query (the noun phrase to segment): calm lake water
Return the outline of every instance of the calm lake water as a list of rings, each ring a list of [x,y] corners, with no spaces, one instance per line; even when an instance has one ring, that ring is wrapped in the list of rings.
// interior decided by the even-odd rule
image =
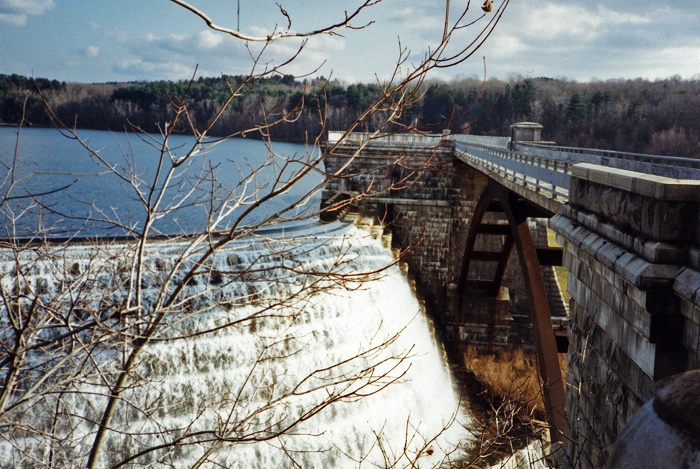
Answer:
[[[65,137],[54,128],[23,128],[18,142],[18,127],[0,126],[0,220],[4,235],[27,237],[40,231],[49,236],[119,236],[127,234],[127,228],[137,230],[144,226],[146,212],[138,190],[144,195],[155,182],[162,185],[163,171],[158,175],[159,162],[164,161],[163,169],[171,169],[173,161],[187,153],[195,141],[191,136],[174,136],[169,140],[170,157],[160,160],[162,137],[155,135],[117,134],[105,131],[83,130],[78,133],[119,175],[109,170],[77,142]],[[155,225],[159,233],[170,234],[192,233],[205,229],[210,213],[220,213],[245,197],[248,203],[269,192],[277,176],[282,172],[282,180],[299,170],[307,154],[304,144],[274,143],[272,156],[263,142],[245,139],[232,139],[227,141],[202,147],[185,170],[178,170],[164,191],[160,207],[169,209]],[[312,174],[294,188],[266,203],[245,219],[245,223],[256,223],[268,214],[282,210],[298,202],[308,191],[322,182],[321,175]],[[319,207],[320,193],[293,210],[307,211]],[[235,210],[218,227],[225,230],[242,211],[243,207]],[[264,165],[264,169],[254,174],[254,169]]]

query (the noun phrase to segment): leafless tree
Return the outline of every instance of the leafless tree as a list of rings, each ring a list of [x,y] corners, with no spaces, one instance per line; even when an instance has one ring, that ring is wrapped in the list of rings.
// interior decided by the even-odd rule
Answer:
[[[411,168],[410,174],[398,181],[388,178],[346,198],[306,210],[298,210],[323,189],[325,181],[344,176],[364,147],[347,156],[347,165],[330,174],[323,163],[352,131],[369,131],[370,139],[387,133],[417,130],[400,119],[407,108],[419,102],[429,72],[457,65],[472,56],[494,28],[507,5],[506,0],[490,13],[469,20],[470,3],[456,9],[446,0],[443,35],[418,63],[408,63],[409,51],[400,45],[394,75],[378,82],[382,94],[347,127],[338,141],[325,146],[325,110],[322,104],[302,101],[292,112],[284,112],[272,103],[260,103],[262,117],[243,131],[212,139],[211,130],[234,100],[244,97],[249,86],[262,78],[282,73],[304,48],[306,38],[367,27],[354,21],[382,0],[367,0],[329,25],[307,32],[294,32],[291,16],[279,6],[288,26],[255,38],[216,24],[206,13],[182,0],[170,0],[205,21],[209,28],[246,44],[252,54],[250,72],[243,82],[230,84],[229,96],[212,119],[203,126],[189,115],[190,92],[170,97],[170,116],[157,136],[132,126],[129,139],[148,144],[157,156],[156,171],[142,174],[130,147],[123,148],[123,161],[115,163],[84,139],[74,124],[52,116],[58,130],[81,145],[98,170],[115,176],[139,205],[138,223],[121,219],[108,207],[94,205],[80,223],[105,225],[124,234],[123,240],[51,240],[52,227],[40,225],[30,239],[13,237],[11,225],[2,244],[2,278],[0,282],[0,420],[0,460],[27,467],[113,467],[153,465],[232,466],[227,447],[264,442],[287,454],[289,466],[303,466],[305,453],[330,450],[296,445],[298,435],[315,432],[304,425],[336,404],[364,399],[403,379],[412,351],[410,346],[395,347],[402,331],[383,327],[346,357],[317,362],[309,369],[291,370],[283,375],[273,371],[291,357],[307,354],[318,356],[317,337],[301,335],[299,324],[312,321],[307,305],[341,289],[356,290],[392,269],[392,261],[358,267],[354,247],[323,236],[298,242],[264,236],[264,230],[284,222],[318,218],[321,213],[338,211],[364,196],[393,190],[415,181],[433,163],[429,158],[419,165],[396,164]],[[267,142],[268,156],[260,165],[231,159],[241,176],[233,186],[225,184],[206,154],[224,140],[253,134]],[[434,438],[407,421],[405,447],[398,453],[386,446],[380,428],[364,455],[379,447],[385,466],[409,466],[433,450]],[[321,132],[309,137],[305,155],[278,154],[269,139],[269,129],[297,120],[304,113],[316,116]],[[5,170],[2,209],[19,197],[25,209],[72,218],[46,202],[46,196],[65,187],[47,188],[42,192],[16,194],[18,156]],[[168,236],[165,243],[160,223],[193,206],[205,212],[205,221],[197,232]],[[218,359],[205,365],[220,371],[221,379],[212,382],[195,365],[201,340],[221,342],[225,333],[237,346],[217,343]],[[300,40],[298,51],[282,63],[267,63],[266,52],[277,41]],[[199,372],[212,393],[198,395],[191,381]],[[194,136],[187,146],[174,144],[176,134],[185,131]],[[241,349],[251,354],[235,371],[232,362]],[[176,382],[167,395],[160,384],[168,372]],[[302,186],[292,201],[281,197]],[[267,209],[269,201],[281,201],[274,210]],[[360,465],[365,456],[348,456]],[[452,450],[442,449],[448,459]]]

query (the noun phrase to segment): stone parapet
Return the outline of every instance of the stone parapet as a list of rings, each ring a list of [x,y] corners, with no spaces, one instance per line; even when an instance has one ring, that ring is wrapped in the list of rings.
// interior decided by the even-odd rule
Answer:
[[[574,166],[572,172],[572,177],[579,180],[598,183],[607,187],[621,190],[627,193],[665,202],[691,202],[700,200],[700,180],[679,179],[642,173],[586,163],[581,163]]]
[[[652,262],[663,263],[684,264],[700,268],[697,252],[700,245],[700,180],[682,180],[587,164],[580,164],[573,167],[570,191],[570,201],[565,215],[588,227]]]
[[[579,455],[578,467],[606,467],[613,442],[624,424],[645,401],[652,397],[654,380],[699,366],[700,334],[700,277],[697,255],[700,235],[700,181],[686,181],[581,163],[573,168],[569,204],[549,222],[564,247],[564,263],[569,271],[568,290],[572,297],[567,380],[567,417],[568,455]]]

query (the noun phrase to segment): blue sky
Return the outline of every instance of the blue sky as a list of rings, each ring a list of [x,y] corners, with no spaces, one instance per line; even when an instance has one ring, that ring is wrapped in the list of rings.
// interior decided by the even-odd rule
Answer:
[[[252,63],[243,43],[208,30],[201,20],[168,0],[0,0],[0,72],[81,82],[181,79],[190,77],[198,65],[200,76],[247,73]],[[663,1],[635,0],[614,2],[594,0],[513,0],[487,44],[464,64],[432,75],[444,79],[479,76],[483,73],[482,55],[486,57],[486,76],[499,78],[548,76],[580,80],[627,78],[666,78],[677,74],[684,78],[700,78],[700,3],[696,0]],[[400,44],[412,50],[411,61],[421,56],[440,34],[445,7],[445,0],[385,0],[365,12],[356,23],[375,22],[362,31],[348,31],[339,36],[322,36],[309,41],[301,57],[284,71],[297,76],[322,68],[313,75],[332,76],[346,82],[371,81],[375,75],[384,79],[394,67]],[[339,20],[358,0],[277,0],[293,18],[294,30],[305,30]],[[240,32],[264,36],[286,22],[273,0],[241,0]],[[224,25],[235,29],[237,0],[192,0],[193,4]],[[280,60],[298,45],[293,40],[276,43],[266,52],[266,60]],[[456,42],[469,41],[480,29],[479,24],[465,29]],[[474,20],[482,16],[481,2],[472,2],[468,17]],[[452,0],[453,10],[465,3]],[[497,6],[504,0],[493,0]]]

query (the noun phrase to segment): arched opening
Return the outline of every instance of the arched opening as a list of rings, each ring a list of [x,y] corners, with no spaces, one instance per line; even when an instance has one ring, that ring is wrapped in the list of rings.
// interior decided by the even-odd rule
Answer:
[[[535,246],[528,222],[529,217],[552,217],[551,213],[522,198],[493,180],[489,181],[475,208],[468,232],[458,287],[461,309],[473,297],[498,299],[503,296],[502,285],[510,254],[515,246],[520,261],[536,346],[538,370],[543,384],[543,398],[550,425],[551,442],[561,441],[564,427],[564,388],[558,358],[558,352],[541,266],[561,264],[561,249]],[[478,236],[492,236],[498,241],[490,243],[491,249],[475,249]],[[476,261],[489,265],[478,278],[470,274],[470,265]],[[501,213],[500,220],[496,223],[490,213]]]

